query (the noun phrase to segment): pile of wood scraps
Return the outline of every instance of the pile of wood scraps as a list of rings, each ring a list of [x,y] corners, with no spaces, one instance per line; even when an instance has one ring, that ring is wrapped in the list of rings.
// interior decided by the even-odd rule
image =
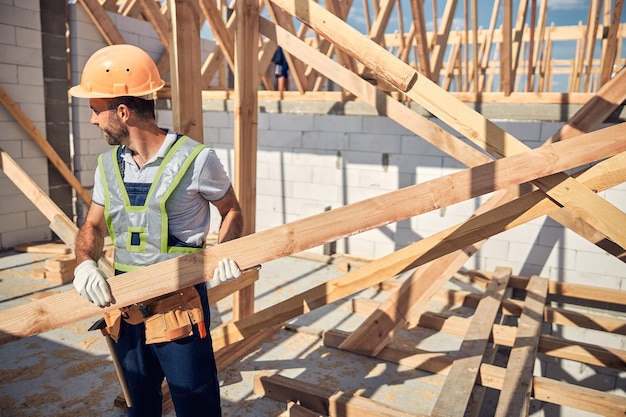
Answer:
[[[43,243],[37,243],[18,245],[14,247],[15,252],[38,253],[46,255],[52,255],[52,257],[45,259],[43,268],[35,271],[38,277],[44,278],[52,283],[63,285],[72,282],[74,276],[73,273],[76,266],[76,258],[71,247],[62,242],[47,242]],[[103,252],[103,258],[111,262],[113,258],[113,247],[109,237],[106,237]]]
[[[285,415],[312,416],[342,416],[357,415],[380,416],[457,416],[470,415],[527,416],[531,408],[554,404],[599,415],[622,416],[626,413],[626,396],[620,393],[620,373],[626,372],[626,350],[608,346],[613,338],[626,335],[626,292],[583,285],[559,283],[539,276],[526,277],[512,275],[510,268],[497,268],[494,272],[476,271],[454,277],[466,278],[472,292],[442,287],[433,296],[430,303],[408,315],[396,304],[395,316],[387,313],[386,320],[380,320],[380,313],[385,304],[365,298],[354,298],[352,302],[353,314],[365,316],[363,323],[374,317],[384,324],[369,327],[369,332],[326,329],[320,332],[325,346],[353,352],[386,362],[445,376],[445,381],[430,412],[426,414],[413,413],[349,392],[344,392],[345,387],[332,386],[332,378],[315,385],[276,373],[263,372],[255,376],[254,393],[287,403],[288,410]],[[547,364],[555,361],[577,363],[594,373],[614,376],[618,382],[610,389],[603,390],[555,378],[546,371]],[[398,323],[404,323],[402,332],[443,333],[461,339],[458,343],[432,351],[417,345],[407,346],[406,340],[396,340],[393,332],[387,335],[381,349],[367,350],[382,329],[396,328]],[[391,279],[384,287],[391,298],[401,282]],[[310,332],[310,328],[287,325],[292,330]]]

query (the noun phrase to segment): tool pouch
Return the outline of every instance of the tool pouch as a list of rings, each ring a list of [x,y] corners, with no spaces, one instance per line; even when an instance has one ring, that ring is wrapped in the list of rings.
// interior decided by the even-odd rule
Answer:
[[[104,313],[104,318],[107,326],[106,329],[109,334],[114,341],[118,342],[121,327],[122,313],[119,309],[115,309]]]
[[[200,297],[197,291],[194,287],[190,287],[168,296],[150,304],[150,308],[153,314],[145,319],[146,339],[146,344],[166,342],[175,340],[193,335],[193,324],[204,325],[204,319]]]

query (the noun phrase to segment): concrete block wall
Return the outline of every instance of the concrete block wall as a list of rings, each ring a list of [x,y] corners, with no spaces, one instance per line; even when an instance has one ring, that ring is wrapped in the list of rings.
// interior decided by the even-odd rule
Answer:
[[[423,182],[461,170],[464,166],[388,118],[366,114],[306,114],[300,113],[259,113],[257,189],[257,230],[261,230],[389,192],[410,185]],[[626,285],[623,263],[549,218],[544,217],[492,237],[464,267],[491,270],[498,266],[510,266],[515,274],[530,275],[537,274],[551,279],[621,289]],[[490,196],[486,195],[338,241],[336,251],[366,258],[379,258],[423,238],[464,221]],[[232,168],[232,112],[213,111],[205,113],[205,142],[217,148],[227,167]],[[493,120],[501,127],[531,147],[537,147],[553,134],[563,123],[550,121],[515,121]],[[626,186],[622,185],[599,194],[623,210],[626,203]],[[323,247],[317,247],[312,252],[322,253]]]
[[[43,65],[39,0],[5,0],[0,3],[0,86],[19,107],[40,132],[45,132],[45,117],[43,75]],[[51,233],[47,220],[2,171],[0,171],[0,217],[0,249],[8,249],[20,244],[51,239]],[[45,155],[7,109],[0,104],[0,146],[35,182],[44,192],[48,193],[48,167]]]

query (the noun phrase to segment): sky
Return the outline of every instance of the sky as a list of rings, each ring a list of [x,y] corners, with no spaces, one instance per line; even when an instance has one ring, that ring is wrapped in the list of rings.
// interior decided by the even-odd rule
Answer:
[[[546,26],[576,26],[580,23],[586,26],[588,18],[590,0],[548,0]],[[346,22],[363,34],[367,34],[367,26],[365,22],[364,2],[367,2],[370,13],[370,21],[374,18],[372,0],[353,0],[352,6]],[[433,2],[435,1],[438,21],[437,27],[441,27],[441,20],[448,0],[423,0],[427,31],[432,31],[434,27]],[[570,61],[576,54],[576,41],[562,41],[553,43],[552,58]],[[484,29],[489,28],[495,0],[477,0],[477,10],[478,26]],[[451,30],[464,30],[465,3],[471,9],[467,11],[470,28],[472,24],[472,14],[471,5],[474,1],[466,0],[457,0],[455,17]],[[399,0],[402,11],[404,33],[408,35],[412,22],[412,13],[409,0]],[[392,13],[386,29],[386,34],[391,34],[398,29],[398,13],[396,4]],[[567,87],[567,81],[558,79],[562,76],[555,76],[555,85],[552,86],[553,90],[560,90],[564,91]],[[516,22],[520,0],[513,0],[513,26]],[[501,25],[503,17],[503,0],[499,0],[500,4],[497,20],[496,27]],[[532,0],[528,0],[528,9],[526,17],[526,27],[528,27],[531,15]],[[536,19],[539,20],[539,10],[542,0],[536,0]],[[210,29],[204,27],[203,36],[211,39]],[[626,6],[620,21],[626,24]],[[595,47],[595,53],[596,59],[601,52],[601,48]],[[294,19],[296,31],[301,24]],[[602,23],[604,10],[601,10],[600,23]],[[624,43],[622,51],[626,51],[626,41]],[[267,17],[267,11],[263,10],[262,15]],[[317,0],[322,6],[325,0]],[[597,0],[604,4],[606,0]],[[612,5],[616,0],[611,0]]]
[[[586,24],[590,0],[548,0],[547,25],[553,23],[557,26],[576,25],[581,21]],[[351,26],[365,32],[365,20],[363,0],[354,0],[348,20]],[[485,28],[489,27],[492,12],[495,0],[479,0],[477,8],[478,14],[478,26]],[[464,0],[457,0],[455,19],[451,29],[464,29]],[[409,0],[400,0],[403,14],[405,31],[407,31],[412,19],[412,15]],[[427,26],[430,32],[433,28],[433,0],[423,0]],[[447,0],[436,0],[437,15],[440,22]],[[520,0],[513,0],[513,24],[516,18]],[[392,15],[389,27],[397,27],[398,18],[397,12]],[[499,14],[497,26],[501,23],[503,11],[502,0],[500,0]],[[471,5],[472,1],[468,1],[469,6],[470,26],[472,17]],[[529,1],[529,8],[527,16],[527,23],[530,16],[530,8],[533,1]],[[537,8],[541,5],[541,0],[536,0]],[[372,11],[371,0],[368,0],[370,12]],[[626,21],[623,16],[622,22]]]

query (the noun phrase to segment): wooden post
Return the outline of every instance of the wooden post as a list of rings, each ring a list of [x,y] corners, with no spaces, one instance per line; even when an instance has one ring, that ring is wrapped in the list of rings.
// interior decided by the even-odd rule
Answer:
[[[201,81],[200,62],[200,39],[198,18],[192,0],[169,0],[169,6],[172,22],[172,39],[170,43],[171,59],[172,105],[173,129],[203,143],[202,102],[201,90],[197,88]]]
[[[509,96],[512,91],[513,76],[512,71],[512,4],[512,0],[504,0],[503,5],[504,15],[502,29],[501,63],[500,66],[500,90],[504,92],[505,96]]]
[[[235,92],[234,115],[234,138],[235,164],[234,187],[241,204],[244,218],[244,225],[243,236],[255,233],[256,198],[256,185],[258,102],[257,92],[258,86],[258,54],[259,24],[259,8],[256,0],[241,0],[236,2],[236,10],[238,21],[235,32]],[[252,314],[254,310],[254,286],[252,285],[241,290],[233,298],[233,319],[238,319]]]
[[[451,27],[453,21],[457,3],[457,0],[447,0],[442,21],[442,26],[436,36],[436,42],[432,50],[431,70],[431,80],[438,84],[440,74],[443,64],[443,60]]]

